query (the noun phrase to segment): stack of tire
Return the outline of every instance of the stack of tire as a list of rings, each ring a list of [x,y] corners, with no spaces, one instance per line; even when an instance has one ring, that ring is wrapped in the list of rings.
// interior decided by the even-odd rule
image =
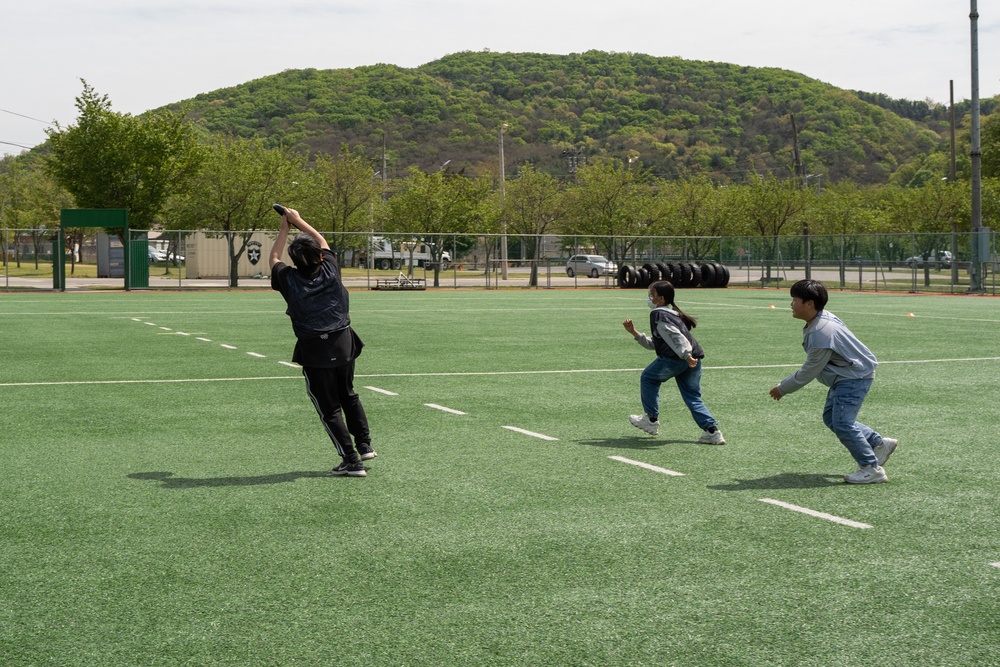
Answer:
[[[721,264],[713,262],[707,263],[675,262],[671,263],[646,263],[640,267],[621,265],[618,274],[618,286],[624,288],[647,289],[651,283],[665,279],[678,288],[692,288],[696,287],[715,288],[724,288],[728,286],[730,276],[728,268]]]

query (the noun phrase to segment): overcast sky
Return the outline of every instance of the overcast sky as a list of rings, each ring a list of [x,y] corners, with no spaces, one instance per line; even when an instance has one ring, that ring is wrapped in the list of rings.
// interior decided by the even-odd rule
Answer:
[[[81,78],[110,99],[114,110],[134,114],[293,68],[336,69],[383,63],[412,68],[459,51],[578,53],[593,49],[788,69],[846,89],[857,89],[915,100],[948,101],[949,80],[954,80],[956,100],[971,99],[971,3],[963,0],[838,0],[830,3],[801,0],[634,0],[625,3],[602,0],[507,0],[501,3],[446,0],[305,0],[262,2],[257,0],[34,0],[5,3],[0,30],[4,53],[0,81],[0,154],[15,153],[43,142],[47,123],[75,124],[74,100],[82,91]],[[1000,94],[1000,5],[981,1],[978,26],[980,95],[984,98]]]

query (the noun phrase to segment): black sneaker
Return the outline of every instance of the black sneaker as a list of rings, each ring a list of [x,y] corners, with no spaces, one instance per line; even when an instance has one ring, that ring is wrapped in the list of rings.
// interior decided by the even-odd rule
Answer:
[[[377,451],[376,453],[370,444],[363,444],[356,447],[362,461],[365,461],[373,459],[377,457]]]
[[[359,462],[351,463],[353,462],[343,461],[340,465],[334,468],[330,471],[330,475],[337,476],[344,476],[365,477],[367,473],[367,469]]]

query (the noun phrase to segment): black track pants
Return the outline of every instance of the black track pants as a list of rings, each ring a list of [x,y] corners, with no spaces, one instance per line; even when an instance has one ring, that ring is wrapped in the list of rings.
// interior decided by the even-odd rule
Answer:
[[[303,367],[303,373],[306,384],[306,389],[328,434],[341,457],[351,461],[360,460],[355,445],[370,444],[370,438],[367,418],[359,396],[354,390],[353,385],[355,365],[353,359],[350,363],[334,368],[325,368]]]

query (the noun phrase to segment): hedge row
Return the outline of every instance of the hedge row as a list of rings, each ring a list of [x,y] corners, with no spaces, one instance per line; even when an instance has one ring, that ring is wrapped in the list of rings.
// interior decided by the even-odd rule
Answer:
[[[679,288],[695,287],[718,288],[727,287],[730,277],[728,268],[716,262],[697,264],[685,262],[675,263],[647,263],[639,267],[621,265],[618,274],[618,285],[622,288],[648,288],[650,284],[660,280],[666,280]]]

